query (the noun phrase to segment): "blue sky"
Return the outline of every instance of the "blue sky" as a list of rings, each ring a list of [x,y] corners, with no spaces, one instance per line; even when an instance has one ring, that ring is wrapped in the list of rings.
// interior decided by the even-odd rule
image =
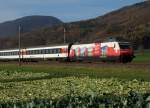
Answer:
[[[34,15],[39,15],[54,16],[65,22],[70,22],[75,21],[88,19],[103,15],[104,14],[113,10],[119,9],[120,8],[124,6],[126,6],[139,2],[144,1],[142,0],[0,0],[0,22],[11,20],[25,16]]]

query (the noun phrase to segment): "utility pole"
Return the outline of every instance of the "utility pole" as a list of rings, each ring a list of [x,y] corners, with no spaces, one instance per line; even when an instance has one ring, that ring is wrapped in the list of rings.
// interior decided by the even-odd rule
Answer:
[[[64,26],[64,45],[66,42],[66,30]]]
[[[19,60],[18,63],[19,61],[19,66],[21,66],[21,37],[20,39],[21,35],[21,27],[20,24],[18,29],[19,29],[18,42],[19,53],[18,51],[19,56]]]

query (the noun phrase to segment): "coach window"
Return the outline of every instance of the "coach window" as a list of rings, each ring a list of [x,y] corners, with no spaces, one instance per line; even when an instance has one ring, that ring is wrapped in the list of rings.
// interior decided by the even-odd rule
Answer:
[[[48,54],[48,49],[45,49],[45,53]]]
[[[33,50],[33,54],[36,54],[36,50]]]
[[[40,53],[41,54],[45,53],[44,52],[41,48]]]
[[[44,50],[41,50],[41,54],[44,54]]]
[[[42,54],[44,52],[41,50],[39,50],[39,54]]]
[[[35,54],[35,50],[32,50],[32,55]]]
[[[55,49],[55,53],[57,54],[58,53],[58,49]]]
[[[32,50],[29,50],[29,54],[31,55],[32,54]]]
[[[36,50],[36,54],[39,54],[39,50]]]
[[[33,50],[33,54],[36,54],[36,50]]]
[[[47,49],[46,53],[49,54],[50,53],[50,49]]]
[[[34,52],[33,51],[35,50],[31,50],[30,52],[31,56]]]
[[[31,50],[30,51],[29,49],[28,54],[31,55]]]
[[[48,54],[52,53],[51,52],[50,48],[49,50],[48,48]]]
[[[34,54],[37,54],[37,50],[34,50]]]
[[[53,54],[54,53],[54,49],[51,49],[51,54]]]
[[[42,54],[42,50],[39,50],[39,54]]]
[[[46,49],[44,49],[44,54],[46,54]]]
[[[52,49],[50,49],[50,54],[52,54]]]
[[[57,53],[57,49],[54,49],[54,54],[56,54]]]
[[[58,50],[58,53],[62,52],[61,51],[60,47]]]
[[[36,50],[34,50],[34,54],[36,54]]]
[[[28,51],[29,55],[31,55],[31,50]]]
[[[31,55],[31,50],[29,50],[28,53],[28,55]]]
[[[31,55],[33,55],[34,54],[34,50],[31,50]]]
[[[42,50],[39,50],[39,54],[42,54]]]
[[[31,50],[30,51],[29,49],[28,54],[31,55]]]
[[[35,54],[35,50],[32,50],[31,54],[33,54],[31,55]]]
[[[36,54],[39,54],[39,50],[36,50]]]
[[[56,51],[56,54],[59,53],[59,49],[57,47]]]
[[[44,54],[44,50],[41,50],[41,54]]]
[[[32,54],[36,54],[36,49],[35,51],[34,49]]]
[[[40,50],[40,54],[43,54],[43,50]]]
[[[56,49],[56,53],[60,53],[60,49],[58,49],[60,48]]]

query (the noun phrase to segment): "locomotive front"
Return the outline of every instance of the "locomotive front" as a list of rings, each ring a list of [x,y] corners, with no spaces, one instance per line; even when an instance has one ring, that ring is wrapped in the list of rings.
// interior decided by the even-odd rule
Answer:
[[[120,54],[120,62],[127,63],[127,62],[131,62],[134,57],[135,57],[134,54],[134,53],[131,43],[127,42],[119,42]]]

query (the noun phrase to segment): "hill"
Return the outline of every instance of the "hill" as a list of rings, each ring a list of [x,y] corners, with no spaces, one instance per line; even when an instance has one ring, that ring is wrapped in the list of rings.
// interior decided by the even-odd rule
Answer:
[[[136,49],[139,48],[150,48],[150,16],[149,12],[150,8],[150,1],[145,1],[140,3],[139,3],[129,6],[124,7],[120,9],[98,17],[93,19],[82,21],[67,23],[55,26],[37,30],[29,33],[22,34],[22,39],[21,44],[22,42],[22,47],[27,47],[31,46],[44,45],[59,44],[63,43],[63,34],[64,26],[66,29],[66,43],[75,42],[85,43],[90,42],[100,42],[111,36],[112,37],[116,37],[117,39],[121,39],[133,42]],[[1,45],[1,48],[9,48],[16,47],[18,46],[17,37],[16,38],[2,39],[0,41]],[[5,45],[5,46],[1,43],[2,41]]]
[[[8,21],[3,23],[0,23],[0,37],[6,37],[15,36],[18,32],[18,28],[20,24],[23,28],[22,32],[24,33],[26,32],[30,32],[34,30],[46,27],[50,27],[54,25],[61,24],[62,22],[58,19],[54,17],[50,16],[25,16],[27,17],[20,18],[12,21]]]

